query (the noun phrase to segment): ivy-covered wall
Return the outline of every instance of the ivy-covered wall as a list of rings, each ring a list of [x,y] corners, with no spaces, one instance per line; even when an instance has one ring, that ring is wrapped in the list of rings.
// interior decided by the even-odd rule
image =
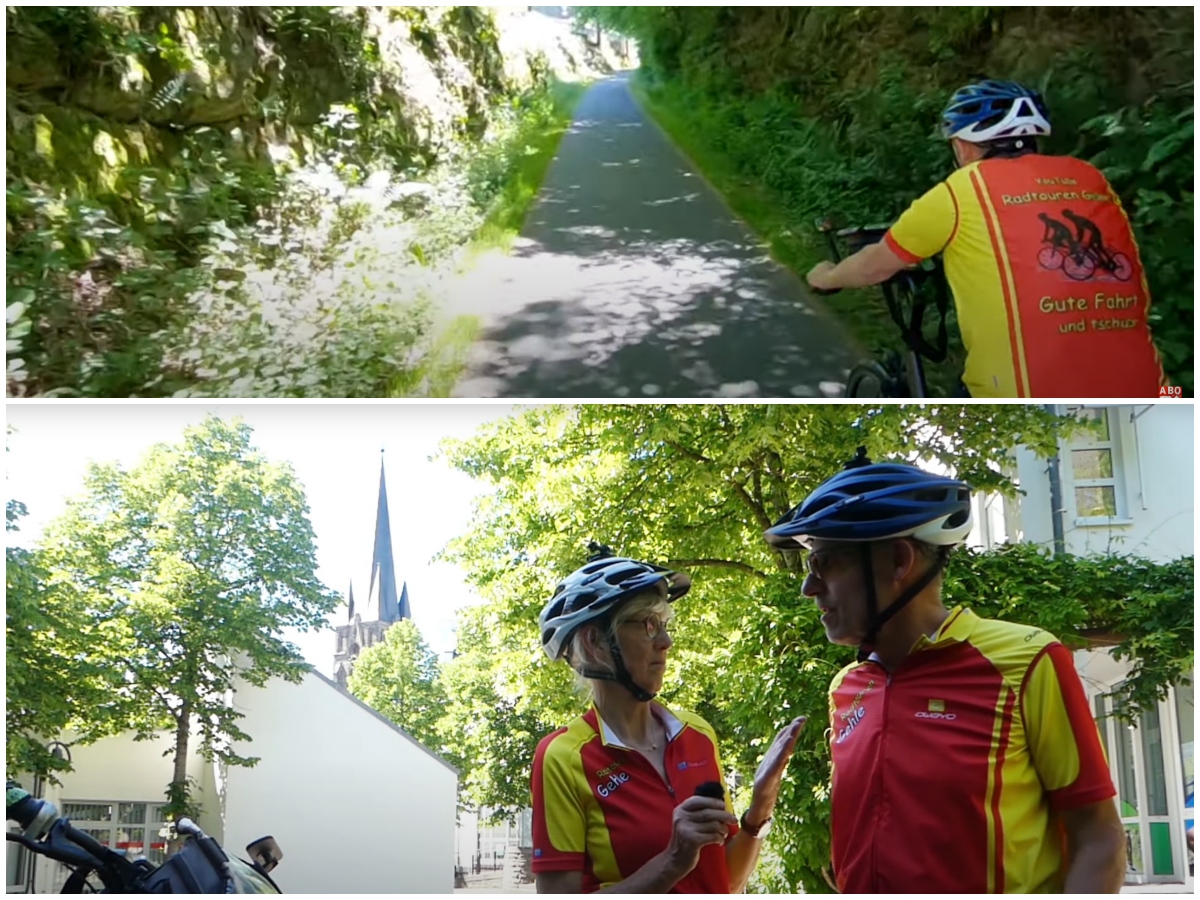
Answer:
[[[171,167],[219,143],[244,160],[269,164],[285,148],[302,155],[309,148],[310,131],[335,104],[355,105],[364,126],[397,159],[421,164],[458,137],[482,133],[496,102],[535,84],[548,73],[544,56],[502,53],[496,20],[486,7],[273,7],[9,7],[7,13],[6,161],[10,180],[58,183],[94,196],[131,194],[118,175],[130,166]]]

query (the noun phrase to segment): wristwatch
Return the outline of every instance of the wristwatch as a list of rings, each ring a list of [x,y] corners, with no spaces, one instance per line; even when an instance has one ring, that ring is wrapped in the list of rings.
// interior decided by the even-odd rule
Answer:
[[[770,817],[756,827],[752,826],[747,822],[746,813],[743,813],[740,822],[740,828],[752,838],[756,840],[762,840],[768,835],[772,827],[774,817]]]

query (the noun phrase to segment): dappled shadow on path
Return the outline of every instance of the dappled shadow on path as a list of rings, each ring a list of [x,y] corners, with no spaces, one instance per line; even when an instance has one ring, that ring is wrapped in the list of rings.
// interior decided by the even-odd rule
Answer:
[[[455,311],[479,314],[485,323],[483,338],[473,350],[469,374],[455,392],[459,396],[608,398],[613,397],[815,397],[835,395],[858,354],[837,321],[810,300],[798,279],[771,259],[760,244],[634,104],[622,79],[611,79],[592,89],[585,97],[511,257],[489,260],[456,287]]]

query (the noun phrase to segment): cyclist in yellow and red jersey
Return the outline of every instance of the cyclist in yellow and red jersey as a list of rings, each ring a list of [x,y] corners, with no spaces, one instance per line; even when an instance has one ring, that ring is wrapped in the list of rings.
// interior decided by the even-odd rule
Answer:
[[[872,464],[861,449],[858,457],[766,532],[767,542],[781,550],[807,550],[807,573],[801,592],[814,600],[830,643],[859,647],[858,660],[835,675],[829,690],[832,769],[832,859],[837,888],[844,893],[1118,893],[1124,880],[1126,843],[1103,746],[1070,651],[1044,630],[979,617],[963,606],[948,611],[941,601],[941,575],[952,550],[972,529],[970,490],[965,483],[908,465]]]
[[[1048,110],[1040,94],[1019,84],[988,80],[958,90],[943,115],[942,133],[950,142],[959,168],[947,179],[916,201],[892,227],[884,239],[836,265],[822,262],[807,277],[813,288],[829,290],[876,285],[933,255],[943,254],[946,276],[954,295],[967,358],[963,383],[972,397],[1158,397],[1165,380],[1148,325],[1149,291],[1132,228],[1115,192],[1099,170],[1083,160],[1039,154],[1037,139],[1051,134]]]
[[[543,649],[552,660],[566,659],[593,695],[590,710],[540,741],[532,764],[533,870],[540,893],[588,893],[607,890],[629,893],[737,893],[743,891],[771,825],[783,775],[804,720],[796,719],[779,732],[755,774],[751,802],[739,821],[733,814],[713,729],[698,715],[668,708],[654,700],[663,683],[670,638],[671,603],[689,592],[689,575],[615,555],[596,544],[588,562],[561,583],[540,616]]]

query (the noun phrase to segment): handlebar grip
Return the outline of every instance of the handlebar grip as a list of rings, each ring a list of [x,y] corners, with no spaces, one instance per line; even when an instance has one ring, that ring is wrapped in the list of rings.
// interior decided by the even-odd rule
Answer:
[[[6,786],[6,819],[17,822],[22,828],[26,828],[31,823],[37,812],[37,803],[30,794],[14,782],[8,782]]]
[[[14,782],[8,782],[6,789],[6,818],[19,824],[27,836],[38,841],[58,818],[58,812],[55,806],[47,801],[35,798]]]
[[[62,830],[65,836],[73,843],[95,857],[97,861],[102,861],[110,857],[114,852],[87,833],[83,832],[63,820]]]
[[[838,289],[822,289],[814,288],[810,286],[810,290],[815,294],[819,296],[831,296],[839,294],[842,290]]]

